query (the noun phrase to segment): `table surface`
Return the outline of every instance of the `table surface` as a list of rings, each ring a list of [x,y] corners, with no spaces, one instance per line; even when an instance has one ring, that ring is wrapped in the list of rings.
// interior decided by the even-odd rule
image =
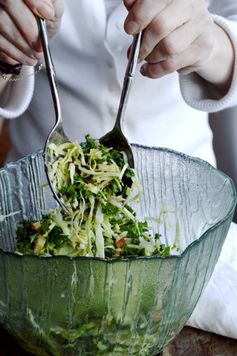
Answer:
[[[165,348],[161,355],[164,356],[237,356],[237,340],[232,339],[220,336],[189,327],[184,327],[180,334]],[[1,343],[0,352],[0,356],[31,356],[19,346],[14,338],[7,333],[4,329],[0,327],[0,337]]]
[[[166,347],[162,353],[162,356],[237,356],[237,340],[224,337],[211,333],[189,327],[184,327],[180,334]],[[0,326],[0,341],[1,345],[0,350],[0,356],[26,356],[28,355],[18,344],[15,339],[11,336]],[[2,166],[7,152],[10,146],[7,123],[5,120],[0,136],[0,167]]]

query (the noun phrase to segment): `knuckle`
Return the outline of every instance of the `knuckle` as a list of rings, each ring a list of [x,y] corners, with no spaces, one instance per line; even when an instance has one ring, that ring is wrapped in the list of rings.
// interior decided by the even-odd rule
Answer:
[[[137,10],[133,12],[132,17],[134,22],[135,21],[138,25],[142,26],[143,23],[145,23],[149,22],[149,17],[147,13],[142,10],[144,9],[137,9]]]
[[[147,75],[152,79],[156,79],[158,77],[158,73],[157,75],[154,71],[150,71],[150,74]]]
[[[153,54],[149,55],[146,59],[147,63],[148,63],[152,64],[153,62],[153,64],[158,62],[157,57]]]
[[[208,36],[204,36],[204,34],[201,38],[201,39],[203,42],[206,49],[211,49],[213,46],[213,38]]]
[[[151,29],[153,34],[157,36],[159,36],[163,34],[168,32],[168,26],[166,18],[161,14],[160,14],[158,18],[154,21],[154,24]]]
[[[146,57],[146,61],[149,63],[158,63],[167,59],[167,57],[166,57],[161,53],[160,52],[158,48],[156,46],[153,51],[149,54],[150,55]]]
[[[61,25],[61,21],[54,22],[50,21],[48,21],[47,26],[47,27],[49,38],[52,38],[59,30]]]
[[[158,78],[173,71],[172,68],[168,67],[167,63],[163,62],[161,63],[152,64],[148,64],[146,69],[146,73],[149,78],[154,79]]]
[[[19,62],[20,63],[31,66],[35,64],[35,60],[34,60],[31,58],[27,56],[22,53],[18,53],[17,59]]]
[[[151,38],[150,33],[148,30],[144,30],[143,33],[142,40],[139,53],[140,58],[141,58],[145,59],[150,53],[153,47],[153,42]]]
[[[195,41],[195,45],[196,47],[199,51],[199,55],[204,54],[205,56],[212,52],[212,51],[214,44],[213,38],[208,36],[203,35],[199,37],[197,41]]]
[[[171,73],[175,71],[176,69],[176,65],[174,60],[173,59],[169,59],[161,63],[160,64],[162,68],[165,73]]]
[[[177,43],[170,38],[171,37],[167,37],[161,41],[161,46],[163,54],[167,56],[172,56],[178,53]]]
[[[154,79],[158,77],[158,72],[157,74],[156,66],[154,65],[150,65],[152,66],[148,66],[147,71],[147,75],[152,79]]]
[[[139,54],[140,58],[144,58],[143,59],[147,57],[151,51],[151,48],[150,48],[148,43],[146,42],[144,42],[141,47],[140,49],[140,53]]]

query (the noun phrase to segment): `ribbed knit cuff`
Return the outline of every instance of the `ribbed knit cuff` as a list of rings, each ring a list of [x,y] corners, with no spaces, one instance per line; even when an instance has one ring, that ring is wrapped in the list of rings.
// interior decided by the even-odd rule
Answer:
[[[216,112],[237,105],[237,22],[224,19],[223,17],[217,16],[213,16],[214,22],[220,26],[228,35],[232,42],[233,48],[234,48],[235,58],[234,68],[232,81],[230,87],[228,91],[224,96],[220,96],[220,94],[217,90],[215,91],[214,87],[198,75],[196,73],[192,73],[188,75],[180,75],[179,77],[181,94],[182,94],[183,98],[188,105],[198,110],[208,112]]]
[[[15,118],[23,114],[23,113],[28,107],[33,95],[34,85],[34,67],[24,67],[24,78],[13,82],[9,82],[4,93],[0,103],[0,116],[7,119]]]

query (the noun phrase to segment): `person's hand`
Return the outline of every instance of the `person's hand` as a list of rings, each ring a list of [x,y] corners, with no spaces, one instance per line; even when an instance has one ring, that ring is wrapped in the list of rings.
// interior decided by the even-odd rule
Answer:
[[[142,74],[151,78],[158,78],[170,73],[177,71],[182,74],[187,74],[195,71],[206,79],[214,83],[225,84],[230,78],[234,57],[233,50],[229,38],[221,28],[215,24],[210,14],[207,9],[203,0],[124,0],[124,3],[128,10],[128,15],[125,21],[124,28],[127,33],[132,34],[143,31],[142,42],[139,57],[147,62],[142,66],[141,71]],[[226,50],[226,54],[222,52]]]
[[[51,37],[58,31],[63,11],[63,0],[0,0],[0,61],[13,65],[20,63],[27,65],[34,65],[38,59],[42,58],[42,50],[38,32],[38,27],[35,16],[39,16],[47,20],[47,26],[49,37]]]

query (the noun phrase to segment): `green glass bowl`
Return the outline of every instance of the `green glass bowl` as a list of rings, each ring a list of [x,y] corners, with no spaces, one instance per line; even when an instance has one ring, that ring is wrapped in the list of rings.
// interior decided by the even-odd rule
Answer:
[[[15,244],[15,230],[18,222],[25,218],[39,219],[42,214],[55,207],[55,202],[47,185],[41,151],[0,169],[0,322],[10,333],[14,335],[25,349],[37,355],[154,355],[161,351],[181,330],[190,316],[213,271],[231,222],[236,202],[236,192],[231,179],[205,162],[170,150],[150,148],[134,145],[135,164],[143,187],[142,202],[134,205],[138,218],[149,217],[151,229],[162,234],[162,241],[171,244],[175,241],[179,241],[182,252],[178,256],[164,257],[141,257],[129,259],[104,260],[99,258],[79,257],[71,258],[63,256],[54,257],[24,256],[14,254]]]

